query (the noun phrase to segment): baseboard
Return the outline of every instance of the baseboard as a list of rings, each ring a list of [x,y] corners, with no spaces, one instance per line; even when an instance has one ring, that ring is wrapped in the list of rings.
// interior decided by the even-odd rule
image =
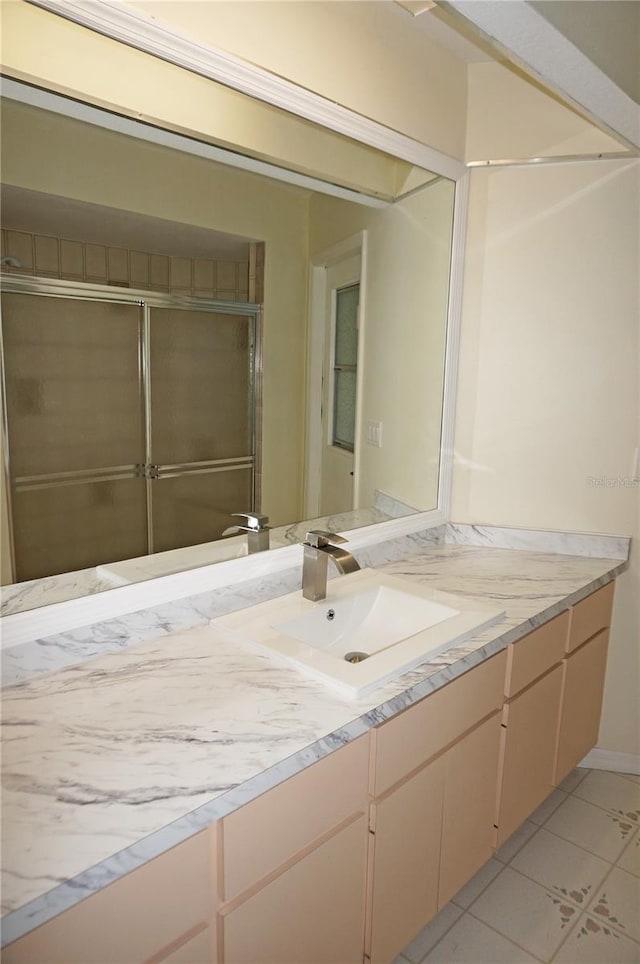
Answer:
[[[577,765],[580,767],[640,775],[640,756],[638,755],[618,752],[595,748]]]

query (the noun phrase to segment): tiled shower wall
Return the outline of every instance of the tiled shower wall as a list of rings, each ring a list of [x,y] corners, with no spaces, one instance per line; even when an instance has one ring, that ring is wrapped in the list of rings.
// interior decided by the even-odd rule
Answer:
[[[174,257],[53,237],[2,228],[2,254],[17,258],[24,267],[19,269],[3,266],[4,270],[14,273],[100,284],[107,284],[187,295],[237,301],[249,301],[249,261],[238,261]]]

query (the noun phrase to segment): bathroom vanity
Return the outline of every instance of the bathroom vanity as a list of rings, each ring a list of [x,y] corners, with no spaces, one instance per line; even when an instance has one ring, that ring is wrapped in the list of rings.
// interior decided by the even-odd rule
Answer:
[[[181,632],[40,676],[5,690],[4,711],[12,741],[6,743],[5,825],[11,821],[13,839],[5,849],[5,960],[8,964],[158,962],[201,964],[387,964],[452,897],[595,744],[598,731],[615,576],[625,567],[622,560],[443,543],[381,567],[394,576],[505,608],[506,619],[359,700],[340,696],[271,657],[223,638],[210,626]]]

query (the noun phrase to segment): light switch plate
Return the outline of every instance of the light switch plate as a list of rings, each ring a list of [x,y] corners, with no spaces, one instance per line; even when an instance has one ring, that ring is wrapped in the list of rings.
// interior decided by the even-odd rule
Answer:
[[[366,429],[366,440],[368,444],[377,447],[381,447],[382,443],[381,441],[382,437],[382,422],[369,420],[368,419]]]

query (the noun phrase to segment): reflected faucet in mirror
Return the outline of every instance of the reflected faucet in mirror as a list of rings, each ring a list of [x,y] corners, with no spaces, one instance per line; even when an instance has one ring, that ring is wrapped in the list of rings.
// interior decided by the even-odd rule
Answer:
[[[237,524],[227,528],[222,532],[222,536],[234,535],[243,532],[247,532],[248,550],[249,554],[255,553],[269,549],[269,517],[265,515],[261,515],[254,513],[237,512],[230,514],[234,517],[238,517],[246,519],[246,525]]]
[[[348,541],[344,538],[334,533],[318,530],[313,530],[306,533],[306,540],[303,544],[304,549],[302,587],[303,597],[311,601],[318,601],[326,598],[328,560],[331,559],[340,574],[346,574],[354,572],[360,569],[358,562],[349,552],[334,544],[342,544]]]

